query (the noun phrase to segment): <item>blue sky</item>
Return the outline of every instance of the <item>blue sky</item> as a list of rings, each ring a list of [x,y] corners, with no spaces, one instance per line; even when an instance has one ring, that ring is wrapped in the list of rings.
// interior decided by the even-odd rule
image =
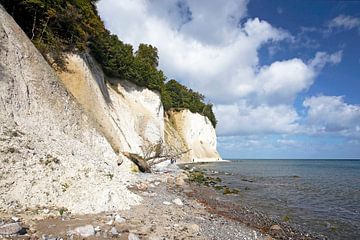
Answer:
[[[203,93],[213,103],[217,119],[218,149],[224,158],[360,158],[360,2],[353,1],[267,0],[137,0],[101,0],[98,4],[99,12],[107,27],[124,41],[137,47],[140,42],[154,45],[159,49],[160,67],[169,78],[174,78],[196,90]]]

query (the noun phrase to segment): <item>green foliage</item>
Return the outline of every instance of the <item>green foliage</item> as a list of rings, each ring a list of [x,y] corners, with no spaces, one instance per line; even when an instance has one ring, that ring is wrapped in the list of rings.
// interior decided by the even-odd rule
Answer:
[[[102,32],[104,27],[102,22],[97,14],[96,9],[94,5],[96,1],[90,0],[72,0],[68,1],[64,0],[0,0],[0,2],[14,18],[40,51],[50,64],[57,67],[63,68],[65,64],[63,53],[66,52],[85,51],[87,47],[87,43],[90,36],[97,32]]]
[[[112,35],[105,27],[98,14],[95,6],[96,0],[0,0],[0,2],[14,18],[24,31],[47,60],[52,66],[65,70],[65,64],[64,53],[69,52],[83,52],[89,50],[94,57],[102,66],[104,71],[108,76],[115,77],[132,82],[139,86],[147,87],[160,93],[165,110],[186,108],[195,113],[196,112],[208,117],[215,128],[216,125],[216,119],[212,110],[212,104],[204,104],[204,96],[190,89],[174,80],[166,81],[166,77],[162,71],[157,69],[159,62],[158,51],[156,47],[145,44],[140,44],[137,51],[134,54],[133,47],[129,44],[123,43],[116,35]]]

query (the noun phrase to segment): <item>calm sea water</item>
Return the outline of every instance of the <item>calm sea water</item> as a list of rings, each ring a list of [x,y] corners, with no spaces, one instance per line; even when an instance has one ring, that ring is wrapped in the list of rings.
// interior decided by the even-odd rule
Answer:
[[[202,164],[201,167],[220,176],[225,184],[241,190],[241,194],[235,199],[241,204],[245,204],[261,211],[273,217],[284,219],[307,230],[325,235],[332,239],[360,239],[360,160],[234,160],[229,163],[212,163]]]

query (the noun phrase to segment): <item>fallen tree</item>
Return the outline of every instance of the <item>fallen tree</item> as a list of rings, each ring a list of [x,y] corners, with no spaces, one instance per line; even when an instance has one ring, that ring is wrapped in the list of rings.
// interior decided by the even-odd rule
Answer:
[[[152,143],[148,142],[142,146],[142,156],[138,154],[134,153],[126,152],[122,152],[123,155],[129,159],[138,167],[141,172],[149,173],[153,172],[151,170],[152,166],[168,160],[172,162],[176,162],[180,157],[182,155],[190,151],[192,149],[188,149],[184,151],[180,151],[179,149],[167,145],[161,140],[156,143]]]

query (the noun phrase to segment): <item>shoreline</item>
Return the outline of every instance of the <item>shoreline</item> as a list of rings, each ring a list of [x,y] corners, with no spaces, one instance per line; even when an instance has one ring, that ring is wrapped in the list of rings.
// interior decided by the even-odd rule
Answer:
[[[74,238],[78,239],[103,239],[150,239],[154,240],[161,239],[263,239],[269,240],[274,239],[289,239],[290,235],[294,239],[323,239],[299,231],[281,223],[270,220],[264,215],[244,206],[240,208],[233,205],[229,202],[223,202],[219,200],[220,195],[211,187],[201,186],[188,181],[186,172],[172,166],[168,169],[164,169],[160,172],[149,175],[143,174],[138,174],[138,180],[127,188],[144,198],[142,202],[128,210],[86,215],[75,215],[66,212],[61,214],[52,211],[36,210],[6,216],[0,213],[0,219],[7,221],[13,217],[19,218],[19,223],[27,229],[27,234],[22,236],[14,235],[10,239],[39,239],[54,240]],[[80,235],[78,228],[87,226],[90,230],[90,236]]]
[[[199,201],[186,195],[192,191],[187,181],[187,177],[183,170],[178,169],[167,172],[155,173],[151,175],[138,174],[138,181],[127,188],[143,198],[142,202],[128,210],[95,214],[76,215],[66,212],[60,213],[52,209],[30,209],[26,211],[10,214],[0,213],[0,219],[6,224],[19,224],[25,231],[25,235],[14,234],[8,236],[0,235],[0,239],[42,239],[49,240],[72,239],[121,239],[125,240],[150,239],[154,240],[167,239],[263,239],[271,240],[267,236],[234,220],[212,213]]]

